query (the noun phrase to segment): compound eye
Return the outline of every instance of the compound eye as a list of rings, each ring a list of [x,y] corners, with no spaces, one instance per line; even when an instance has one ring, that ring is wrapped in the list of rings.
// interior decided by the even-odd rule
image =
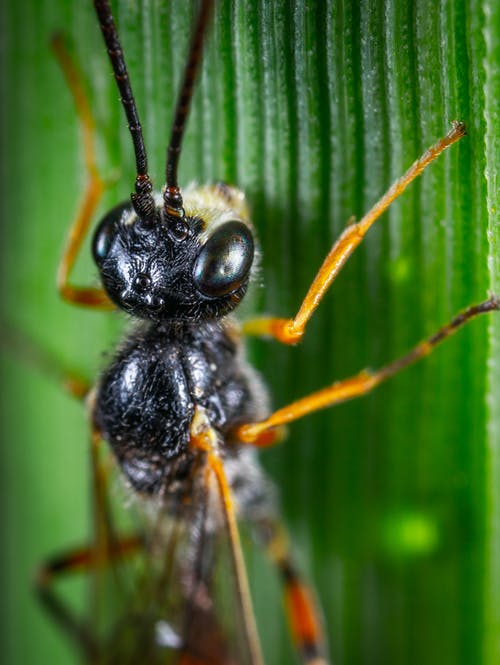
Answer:
[[[254,257],[254,243],[252,233],[246,225],[238,221],[231,221],[223,224],[211,235],[199,254],[195,263],[193,275],[195,283],[199,291],[205,295],[212,297],[221,297],[234,291],[242,285],[247,277]]]
[[[109,212],[102,220],[95,231],[92,244],[92,252],[95,263],[99,265],[106,259],[116,234],[116,228],[117,224],[123,216],[125,212],[130,209],[130,203],[126,202],[118,205]]]
[[[115,221],[105,218],[99,225],[94,235],[92,246],[92,252],[94,260],[98,266],[106,259],[115,236]]]

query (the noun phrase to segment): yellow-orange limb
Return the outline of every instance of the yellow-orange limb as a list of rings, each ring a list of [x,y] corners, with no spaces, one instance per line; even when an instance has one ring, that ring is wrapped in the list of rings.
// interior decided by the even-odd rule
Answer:
[[[328,665],[323,655],[324,647],[324,638],[318,612],[314,600],[314,596],[307,584],[302,580],[292,561],[285,532],[277,524],[271,524],[271,537],[267,545],[268,554],[279,570],[283,580],[284,588],[284,598],[290,631],[294,643],[300,658],[304,665]]]
[[[212,473],[215,477],[222,502],[231,545],[231,549],[238,588],[238,593],[244,618],[250,656],[252,665],[264,665],[251,599],[237,523],[234,504],[222,461],[217,451],[218,447],[217,436],[210,424],[207,416],[203,408],[198,407],[191,423],[190,444],[192,448],[204,451],[207,456],[207,472]]]
[[[276,411],[266,419],[258,423],[242,425],[236,431],[236,437],[243,442],[255,445],[261,440],[264,432],[272,428],[292,422],[305,415],[310,413],[368,393],[382,382],[416,361],[425,357],[439,344],[474,317],[478,315],[500,309],[500,299],[496,296],[491,296],[488,300],[466,309],[455,317],[428,339],[420,343],[402,357],[376,371],[365,370],[354,376],[338,382],[294,402]]]
[[[83,87],[79,73],[66,48],[62,36],[57,34],[52,41],[52,48],[60,65],[73,98],[77,114],[81,124],[84,154],[84,162],[87,174],[87,181],[82,201],[74,221],[71,226],[64,251],[58,267],[57,278],[57,286],[61,297],[70,303],[95,309],[108,310],[114,307],[104,291],[100,288],[75,286],[69,283],[70,273],[75,263],[97,206],[104,190],[104,183],[99,174],[96,163],[94,139],[95,129],[95,124]]]
[[[290,628],[298,652],[302,661],[306,665],[327,665],[327,661],[321,655],[322,649],[321,645],[322,637],[315,608],[309,588],[297,578],[288,578],[285,583],[285,601]]]
[[[245,334],[273,337],[282,343],[291,344],[298,343],[304,334],[307,323],[318,306],[326,292],[350,256],[363,239],[369,229],[373,224],[418,175],[448,147],[465,135],[465,125],[460,122],[454,122],[451,131],[444,137],[424,152],[422,156],[414,162],[402,177],[396,181],[382,197],[365,215],[359,222],[349,224],[333,246],[316,275],[295,317],[288,319],[268,317],[258,318],[244,323],[242,329]]]

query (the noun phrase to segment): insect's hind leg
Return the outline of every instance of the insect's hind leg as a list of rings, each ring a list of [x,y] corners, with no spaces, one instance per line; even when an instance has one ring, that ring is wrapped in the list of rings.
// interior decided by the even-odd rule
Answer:
[[[61,297],[70,303],[95,309],[112,309],[113,305],[102,288],[75,286],[70,283],[69,278],[72,269],[76,261],[95,211],[104,190],[104,183],[97,169],[94,140],[95,124],[84,90],[80,75],[64,43],[64,39],[59,33],[53,37],[51,45],[65,78],[72,95],[75,107],[82,129],[85,168],[87,173],[87,182],[83,198],[76,216],[71,226],[65,248],[59,264],[57,275],[57,286]]]
[[[284,600],[291,637],[299,658],[302,665],[329,665],[325,655],[325,644],[320,615],[315,599],[314,591],[310,587],[303,579],[294,561],[286,533],[282,525],[275,521],[265,520],[255,525],[258,538],[263,544],[269,557],[276,567],[282,580]]]

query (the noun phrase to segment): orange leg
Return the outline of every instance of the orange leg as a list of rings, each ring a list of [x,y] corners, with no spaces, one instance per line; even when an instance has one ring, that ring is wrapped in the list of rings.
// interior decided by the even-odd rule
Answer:
[[[56,35],[52,41],[52,47],[70,89],[82,129],[85,168],[87,172],[87,182],[83,198],[78,212],[70,230],[64,252],[59,265],[57,275],[57,287],[62,298],[73,304],[98,309],[110,310],[114,307],[103,290],[99,288],[74,286],[68,281],[71,271],[76,261],[94,213],[104,190],[104,184],[98,172],[96,162],[94,140],[94,120],[83,89],[82,81],[75,65],[65,47],[61,35]]]
[[[306,325],[328,289],[350,256],[363,239],[370,227],[418,175],[448,147],[465,135],[465,124],[454,121],[452,129],[447,135],[432,146],[418,159],[411,166],[401,178],[395,182],[383,196],[359,222],[349,224],[336,242],[324,261],[312,283],[297,313],[294,318],[284,319],[269,317],[250,320],[243,325],[244,334],[270,336],[285,344],[294,344],[300,341],[305,331]]]
[[[270,556],[280,571],[284,585],[285,604],[287,609],[291,633],[302,663],[306,665],[328,665],[323,656],[323,636],[312,594],[297,572],[289,554],[287,540],[283,530],[274,522],[265,520],[254,525]],[[204,451],[207,456],[207,471],[215,475],[226,518],[226,523],[232,546],[240,600],[247,626],[252,663],[261,663],[262,659],[253,614],[231,492],[225,473],[222,461],[216,452],[217,448],[216,435],[202,409],[197,409],[191,427],[191,448]]]
[[[278,569],[284,585],[284,599],[290,631],[296,650],[303,665],[327,665],[328,663],[324,655],[325,645],[319,613],[316,606],[313,592],[302,579],[293,561],[289,548],[288,540],[284,531],[279,525],[273,522],[257,524],[257,530],[265,545],[271,559]]]
[[[217,435],[211,426],[204,409],[198,407],[192,420],[190,446],[194,449],[204,451],[207,457],[207,473],[212,473],[216,481],[225,518],[226,526],[230,541],[239,602],[241,606],[242,616],[244,623],[250,662],[254,665],[263,665],[260,643],[256,626],[240,539],[235,511],[230,488],[224,469],[223,463],[218,453]]]
[[[258,423],[241,425],[236,431],[236,437],[243,442],[255,445],[261,445],[265,440],[264,433],[273,428],[284,425],[310,413],[341,402],[366,394],[388,378],[394,375],[406,367],[429,354],[440,343],[473,318],[478,315],[500,309],[500,298],[492,295],[488,300],[468,308],[454,318],[446,325],[439,329],[434,335],[417,345],[405,355],[376,371],[363,370],[357,375],[335,383],[325,388],[296,401],[283,408],[276,411],[266,419]]]

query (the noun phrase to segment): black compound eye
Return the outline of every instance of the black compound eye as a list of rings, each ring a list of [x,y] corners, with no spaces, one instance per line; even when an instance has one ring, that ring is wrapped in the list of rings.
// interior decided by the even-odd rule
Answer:
[[[140,292],[144,292],[148,290],[151,286],[152,281],[149,275],[142,273],[138,273],[134,280],[134,286],[136,290]]]
[[[231,221],[223,224],[211,235],[199,254],[195,262],[193,275],[195,283],[200,292],[211,297],[218,297],[226,295],[240,287],[247,277],[254,257],[254,243],[252,233],[246,225],[238,221]]]
[[[130,208],[130,202],[125,202],[115,207],[105,216],[97,227],[93,237],[92,250],[94,260],[98,266],[106,259],[117,232],[117,225],[122,217]]]
[[[106,259],[116,233],[115,221],[110,219],[105,218],[97,228],[93,239],[92,250],[94,261],[99,265],[102,261]]]

